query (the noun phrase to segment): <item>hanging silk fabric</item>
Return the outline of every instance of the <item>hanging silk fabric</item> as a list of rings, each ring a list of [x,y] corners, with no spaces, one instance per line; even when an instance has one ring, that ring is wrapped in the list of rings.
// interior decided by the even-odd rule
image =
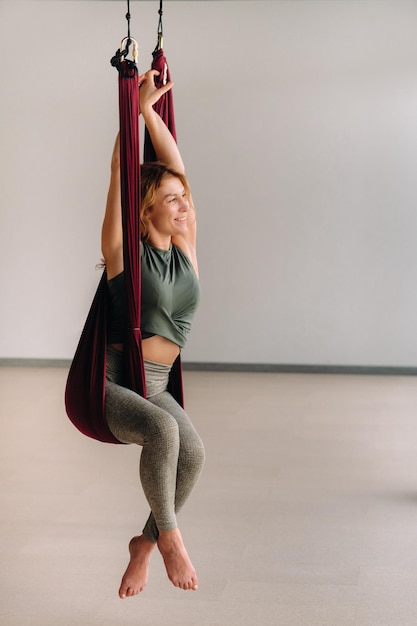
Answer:
[[[127,377],[127,386],[146,398],[146,389],[141,344],[140,320],[141,288],[140,239],[140,173],[139,124],[139,99],[138,76],[136,65],[124,59],[117,67],[119,74],[119,107],[120,129],[120,164],[124,270],[126,294],[127,318],[127,330],[124,348],[125,370]]]
[[[146,397],[145,380],[141,347],[140,318],[141,285],[140,274],[140,223],[139,219],[140,205],[139,97],[137,64],[126,59],[131,42],[135,48],[136,42],[130,39],[130,32],[128,38],[123,40],[121,48],[111,60],[119,73],[120,168],[123,235],[123,254],[126,292],[127,328],[124,355],[127,386]],[[106,344],[107,340],[107,276],[104,270],[69,372],[65,394],[66,411],[73,424],[84,434],[100,441],[112,443],[120,443],[109,430],[105,417]]]
[[[159,17],[157,36],[157,44],[153,52],[152,69],[156,70],[160,73],[155,77],[155,84],[158,89],[171,80],[170,73],[166,57],[163,50],[163,26],[162,22],[163,8],[163,2],[160,0]],[[154,106],[155,111],[159,114],[169,129],[175,140],[176,138],[176,132],[173,99],[172,90],[168,90],[157,102]],[[147,129],[145,127],[144,156],[144,161],[157,161],[155,152]]]
[[[82,332],[67,378],[65,393],[65,404],[67,415],[77,429],[83,434],[100,441],[111,443],[119,443],[109,430],[104,415],[106,365],[107,303],[107,276],[104,270]]]
[[[128,325],[124,352],[127,386],[146,398],[146,390],[141,343],[140,318],[141,296],[140,250],[140,201],[139,94],[136,64],[121,58],[127,55],[131,41],[129,32],[125,51],[118,51],[112,61],[119,71],[119,95],[121,183],[123,236],[123,251]],[[105,417],[106,356],[108,291],[106,270],[104,271],[84,326],[68,375],[65,392],[65,406],[68,417],[80,432],[94,439],[109,443],[120,443],[113,435],[107,425]],[[181,361],[179,356],[172,368],[168,388],[178,402],[183,405]]]

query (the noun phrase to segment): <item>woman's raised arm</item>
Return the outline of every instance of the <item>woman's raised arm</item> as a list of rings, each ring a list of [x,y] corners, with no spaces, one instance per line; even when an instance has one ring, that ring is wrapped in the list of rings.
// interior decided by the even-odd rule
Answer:
[[[123,242],[122,223],[121,200],[120,171],[120,149],[119,134],[118,132],[113,150],[111,162],[111,171],[109,187],[107,197],[105,216],[103,222],[102,229],[101,244],[102,252],[106,266],[108,277],[111,278],[121,272],[123,268]]]
[[[172,88],[173,82],[169,81],[166,85],[160,88],[156,88],[154,82],[154,76],[158,75],[157,70],[151,70],[139,78],[140,86],[140,110],[148,131],[158,160],[181,173],[184,173],[185,168],[178,147],[174,138],[162,119],[153,109],[153,105],[158,101],[161,96]]]

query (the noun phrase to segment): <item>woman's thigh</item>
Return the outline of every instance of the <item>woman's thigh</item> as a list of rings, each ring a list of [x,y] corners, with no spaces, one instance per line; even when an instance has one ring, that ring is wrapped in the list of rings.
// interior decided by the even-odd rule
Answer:
[[[140,396],[134,392],[108,380],[106,381],[105,410],[106,420],[111,431],[118,440],[124,443],[136,443],[143,446],[145,442],[145,423],[148,411],[145,400]]]
[[[198,434],[188,415],[185,411],[168,391],[165,391],[150,398],[150,402],[151,402],[164,411],[170,414],[176,421],[178,425],[180,437],[181,441],[186,439],[202,444]]]
[[[135,392],[127,388],[107,380],[106,384],[105,407],[106,420],[111,431],[118,440],[124,443],[135,443],[143,446],[158,441],[162,444],[171,442],[176,445],[178,440],[178,426],[175,419],[164,409],[152,403]]]

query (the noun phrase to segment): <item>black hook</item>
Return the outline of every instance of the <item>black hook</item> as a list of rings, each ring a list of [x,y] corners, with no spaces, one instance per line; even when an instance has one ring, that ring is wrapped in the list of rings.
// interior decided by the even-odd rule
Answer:
[[[127,0],[127,12],[126,17],[128,24],[128,40],[130,40],[130,21],[131,17],[130,10],[130,0]]]
[[[158,27],[157,32],[157,43],[155,48],[154,53],[162,49],[163,47],[163,25],[162,21],[163,9],[163,0],[160,0],[160,7],[158,11],[159,15]]]

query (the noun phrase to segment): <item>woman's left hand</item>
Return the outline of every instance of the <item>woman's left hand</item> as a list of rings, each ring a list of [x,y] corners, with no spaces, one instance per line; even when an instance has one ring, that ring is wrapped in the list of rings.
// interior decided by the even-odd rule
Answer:
[[[140,110],[142,113],[153,106],[158,101],[162,95],[170,90],[174,86],[172,81],[167,82],[166,84],[159,88],[156,87],[154,81],[154,77],[159,75],[158,70],[149,70],[138,78],[140,93],[139,101],[140,105]]]

